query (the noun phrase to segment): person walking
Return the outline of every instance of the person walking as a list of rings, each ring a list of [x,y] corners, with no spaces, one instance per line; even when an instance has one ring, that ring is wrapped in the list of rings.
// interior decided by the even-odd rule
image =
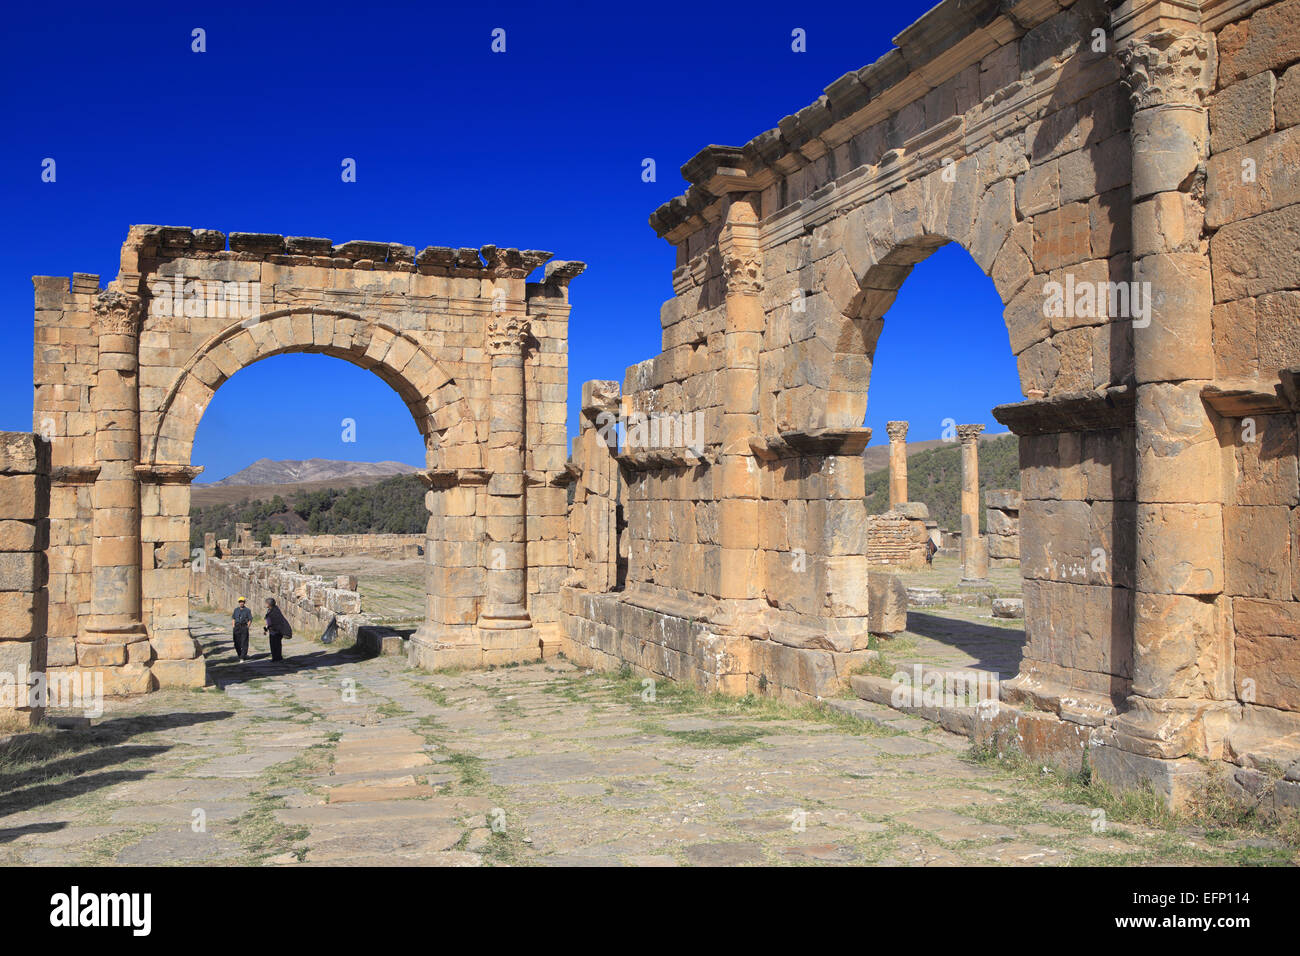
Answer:
[[[243,661],[248,659],[249,637],[249,628],[253,615],[246,605],[246,598],[240,596],[238,600],[238,605],[232,614],[234,647],[238,660]]]
[[[266,604],[264,632],[268,635],[270,644],[272,661],[282,661],[282,640],[292,636],[292,628],[278,607],[274,598],[267,597]]]

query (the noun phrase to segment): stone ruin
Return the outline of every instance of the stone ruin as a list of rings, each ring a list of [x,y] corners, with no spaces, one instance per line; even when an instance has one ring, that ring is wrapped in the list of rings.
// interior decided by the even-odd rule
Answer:
[[[1006,567],[1018,565],[1020,556],[1019,543],[1019,517],[1022,501],[1020,491],[1013,489],[990,489],[985,492],[986,522],[989,561],[991,567]]]
[[[249,609],[260,620],[266,598],[274,598],[297,635],[307,640],[317,640],[333,624],[342,635],[355,641],[360,628],[375,623],[362,612],[362,603],[355,576],[339,575],[332,580],[305,571],[298,562],[287,559],[262,560],[257,558],[235,557],[225,559],[207,558],[202,568],[193,567],[190,577],[190,595],[200,604],[219,609],[228,615],[241,596],[246,598]]]
[[[278,556],[315,557],[358,556],[370,556],[391,559],[408,559],[422,556],[426,538],[423,534],[377,533],[358,533],[354,534],[271,534],[269,548],[270,554]]]
[[[926,567],[926,543],[930,537],[928,508],[923,502],[910,502],[908,495],[906,439],[909,423],[905,421],[889,421],[886,426],[889,438],[889,508],[885,513],[867,516],[867,562],[874,566],[914,569]]]
[[[1077,766],[1085,749],[1094,774],[1122,786],[1145,780],[1175,801],[1208,759],[1229,761],[1245,777],[1300,758],[1300,567],[1297,438],[1300,188],[1292,175],[1300,126],[1300,0],[1124,0],[945,0],[900,34],[881,60],[836,79],[816,101],[741,147],[709,146],[682,167],[690,188],[654,213],[650,224],[677,250],[671,297],[661,308],[662,352],[585,393],[573,461],[565,459],[568,285],[580,264],[550,263],[541,282],[526,279],[549,255],[490,247],[461,250],[159,227],[132,227],[116,280],[36,278],[35,430],[50,447],[48,519],[24,507],[14,520],[50,530],[46,546],[14,551],[4,632],[7,661],[43,664],[45,647],[74,648],[76,665],[113,671],[115,693],[203,680],[203,665],[187,627],[190,450],[197,421],[220,383],[253,360],[286,351],[320,351],[375,369],[406,399],[428,445],[428,612],[410,653],[417,666],[482,665],[562,650],[586,664],[620,663],[713,690],[807,699],[841,692],[851,670],[869,658],[868,553],[861,454],[874,348],[889,307],[912,266],[949,241],[964,247],[997,288],[1024,398],[993,413],[1021,439],[1020,546],[1027,642],[1020,674],[1001,684],[996,723],[1044,761]],[[209,283],[260,282],[261,311],[241,318],[157,314],[155,284],[179,276]],[[978,533],[978,486],[963,485],[963,577],[986,575],[990,546]],[[974,437],[966,428],[962,449],[976,465]]]

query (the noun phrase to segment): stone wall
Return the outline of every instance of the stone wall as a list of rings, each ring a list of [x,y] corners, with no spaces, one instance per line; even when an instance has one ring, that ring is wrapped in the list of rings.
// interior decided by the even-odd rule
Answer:
[[[30,726],[39,721],[44,711],[39,691],[34,701],[31,694],[32,678],[47,669],[46,624],[48,601],[46,557],[44,552],[49,532],[49,447],[32,434],[4,432],[0,434],[0,729]]]
[[[1217,637],[1206,649],[1218,665],[1196,676],[1199,694],[1231,702],[1240,712],[1222,743],[1227,754],[1242,763],[1273,752],[1280,737],[1300,735],[1300,489],[1297,479],[1297,369],[1300,365],[1300,256],[1293,236],[1300,227],[1300,182],[1295,173],[1300,147],[1300,0],[1268,4],[1216,31],[1217,67],[1208,118],[1208,163],[1204,213],[1209,262],[1195,276],[1210,318],[1197,341],[1208,367],[1191,377],[1217,379],[1194,390],[1212,409],[1211,422],[1183,421],[1180,439],[1198,450],[1186,480],[1185,507],[1204,510],[1203,500],[1222,501],[1221,549],[1207,554],[1199,627]]]
[[[691,457],[670,448],[618,450],[627,498],[629,562],[623,591],[572,597],[586,643],[657,673],[669,667],[650,643],[693,658],[671,665],[717,686],[793,686],[806,695],[828,685],[812,661],[857,648],[868,545],[852,453],[860,450],[875,345],[892,302],[912,267],[948,241],[962,245],[996,287],[1024,398],[994,411],[1020,438],[1022,496],[1017,515],[1027,640],[1021,674],[1003,686],[1010,703],[1030,701],[1103,751],[1096,765],[1164,781],[1195,768],[1188,756],[1250,761],[1267,744],[1294,759],[1300,718],[1297,444],[1296,314],[1300,309],[1300,189],[1293,174],[1300,117],[1300,0],[1188,4],[947,0],[901,33],[889,55],[830,84],[821,98],[741,147],[707,147],[681,168],[690,188],[654,213],[650,223],[677,251],[672,297],[661,307],[662,352],[626,370],[621,412],[702,418],[705,449]],[[772,681],[758,655],[775,642],[800,661]],[[997,508],[994,532],[1010,531],[1012,510]],[[1009,552],[1011,534],[993,533],[993,548]]]
[[[877,566],[914,569],[925,566],[925,548],[929,535],[924,518],[910,516],[898,511],[890,511],[882,514],[867,516],[867,557],[870,564]]]
[[[994,567],[1012,566],[1019,562],[1019,515],[1022,499],[1019,491],[1012,489],[992,489],[985,492],[986,514],[986,531],[990,564]]]
[[[242,595],[255,616],[254,627],[260,627],[266,597],[274,598],[294,630],[295,639],[319,640],[331,622],[336,621],[340,635],[355,640],[359,628],[372,622],[362,613],[361,598],[355,587],[355,578],[343,577],[332,582],[321,576],[302,573],[296,561],[282,559],[269,561],[245,558],[231,559],[207,558],[202,572],[196,567],[190,575],[190,593],[198,603],[215,608],[224,616],[232,613]],[[340,583],[351,584],[340,588]]]
[[[270,536],[270,550],[274,556],[316,557],[357,555],[405,559],[419,557],[426,540],[426,534],[274,534]]]

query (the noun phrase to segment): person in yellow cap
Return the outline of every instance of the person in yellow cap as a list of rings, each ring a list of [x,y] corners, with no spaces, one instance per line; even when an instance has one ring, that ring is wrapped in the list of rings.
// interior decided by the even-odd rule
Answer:
[[[238,600],[238,605],[233,614],[233,637],[236,655],[240,661],[247,660],[249,645],[249,626],[252,620],[251,610],[247,608],[245,598],[241,596]]]

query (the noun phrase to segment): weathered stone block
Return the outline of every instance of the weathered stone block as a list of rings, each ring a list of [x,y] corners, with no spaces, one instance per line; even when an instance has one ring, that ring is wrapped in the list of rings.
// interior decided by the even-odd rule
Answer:
[[[869,599],[868,628],[871,633],[886,634],[894,634],[907,630],[908,593],[900,578],[895,575],[872,570],[868,575]]]

